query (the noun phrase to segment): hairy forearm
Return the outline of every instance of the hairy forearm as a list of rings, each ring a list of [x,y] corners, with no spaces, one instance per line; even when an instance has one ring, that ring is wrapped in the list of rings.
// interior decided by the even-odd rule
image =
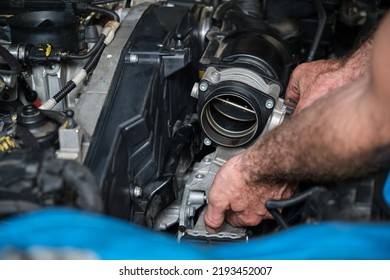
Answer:
[[[330,181],[363,175],[379,168],[390,158],[390,150],[387,145],[390,141],[389,113],[386,107],[379,104],[372,92],[369,77],[366,77],[350,84],[341,89],[335,91],[315,103],[310,107],[285,122],[279,127],[262,138],[244,152],[242,159],[242,171],[247,182],[254,185],[264,182],[277,183],[281,182],[312,181]]]
[[[354,81],[355,80],[363,75],[368,73],[369,64],[371,55],[373,47],[373,35],[371,34],[359,47],[358,49],[343,57],[337,60],[337,66],[343,78],[346,82]]]

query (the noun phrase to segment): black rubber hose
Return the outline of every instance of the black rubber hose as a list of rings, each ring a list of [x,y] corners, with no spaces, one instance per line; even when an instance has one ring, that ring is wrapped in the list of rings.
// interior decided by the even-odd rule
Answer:
[[[265,205],[267,209],[268,210],[294,206],[305,201],[315,193],[315,192],[323,190],[323,188],[319,187],[314,187],[296,196],[289,199],[283,200],[270,200],[266,201]]]
[[[289,227],[288,223],[287,223],[283,217],[278,211],[279,210],[268,210],[272,215],[274,219],[278,224],[280,226],[284,229],[288,229]]]
[[[307,58],[306,61],[309,62],[313,60],[316,54],[320,40],[322,36],[326,22],[327,18],[326,12],[322,4],[321,0],[313,0],[314,5],[318,13],[318,18],[319,20],[317,30]]]
[[[319,187],[315,187],[301,194],[290,199],[284,200],[268,200],[265,204],[266,209],[270,212],[273,217],[278,224],[284,229],[288,229],[289,226],[287,221],[284,218],[277,210],[281,208],[294,206],[305,201],[309,198],[316,192],[323,190],[323,188]]]
[[[99,38],[95,44],[90,51],[85,54],[70,54],[68,57],[72,59],[85,59],[90,57],[96,53],[100,48],[103,44],[106,37],[104,34],[101,34]]]
[[[90,5],[88,5],[88,10],[95,12],[101,13],[106,15],[110,17],[114,20],[118,22],[120,22],[120,20],[119,15],[115,12],[111,10],[101,7]]]

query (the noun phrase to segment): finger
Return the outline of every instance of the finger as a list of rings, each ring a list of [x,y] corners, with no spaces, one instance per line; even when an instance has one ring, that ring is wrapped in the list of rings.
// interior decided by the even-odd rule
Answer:
[[[286,90],[285,96],[286,97],[284,98],[290,102],[294,103],[298,103],[300,98],[300,93],[298,88],[295,84],[294,86],[291,82],[291,84],[289,84]]]
[[[211,204],[209,204],[206,210],[206,212],[204,218],[206,229],[209,233],[214,233],[218,232],[224,221],[225,217],[225,208],[217,207],[216,207]]]
[[[258,215],[251,213],[253,214],[246,215],[239,213],[228,212],[226,215],[226,221],[231,225],[235,227],[251,226],[255,226],[259,224],[264,219],[265,215]]]
[[[226,214],[226,220],[231,226],[236,227],[242,227],[241,221],[238,219],[238,215],[232,211],[227,211]]]

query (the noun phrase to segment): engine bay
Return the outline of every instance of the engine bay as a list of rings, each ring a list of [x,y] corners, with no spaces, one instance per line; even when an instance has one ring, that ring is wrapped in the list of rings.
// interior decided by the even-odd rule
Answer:
[[[321,0],[279,1],[251,0],[212,1],[102,1],[74,0],[30,1],[1,1],[0,58],[0,214],[2,218],[47,207],[72,207],[116,217],[147,228],[174,235],[178,241],[203,242],[208,243],[246,241],[250,238],[274,233],[299,224],[307,224],[330,220],[360,222],[387,220],[390,210],[382,194],[387,174],[376,174],[363,179],[345,182],[301,182],[298,193],[291,200],[270,202],[269,210],[275,218],[249,228],[235,228],[226,223],[219,233],[207,233],[203,219],[207,205],[207,197],[216,174],[225,162],[288,118],[293,114],[295,105],[283,97],[293,69],[299,64],[308,61],[341,57],[349,53],[377,23],[389,5],[384,1]]]

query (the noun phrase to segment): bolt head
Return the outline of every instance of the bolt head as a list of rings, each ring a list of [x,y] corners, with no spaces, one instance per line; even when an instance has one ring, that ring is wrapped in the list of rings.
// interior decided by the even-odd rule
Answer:
[[[268,109],[272,109],[274,106],[274,101],[272,99],[268,99],[265,103],[266,108]]]
[[[210,139],[209,138],[205,138],[204,140],[204,144],[207,146],[210,146],[212,143]]]
[[[137,63],[139,62],[139,58],[138,55],[134,54],[131,54],[129,57],[130,64],[131,63]]]
[[[138,186],[137,185],[134,189],[134,197],[138,197],[142,196],[142,188],[141,188]]]
[[[202,91],[206,91],[208,89],[208,85],[207,82],[202,82],[201,84],[200,82],[199,89]]]

